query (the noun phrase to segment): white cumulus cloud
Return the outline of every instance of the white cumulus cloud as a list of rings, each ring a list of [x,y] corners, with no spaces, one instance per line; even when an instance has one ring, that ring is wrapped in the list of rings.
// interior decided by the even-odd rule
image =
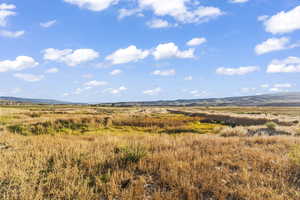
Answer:
[[[55,61],[64,63],[69,66],[73,66],[72,67],[95,59],[99,57],[99,53],[96,51],[92,49],[79,49],[75,50],[69,49],[60,50],[52,48],[47,48],[49,49],[44,50],[44,59],[47,60]]]
[[[16,15],[16,12],[12,11],[17,8],[16,7],[14,4],[7,4],[4,3],[0,4],[0,26],[5,27],[7,24],[7,19],[8,17]]]
[[[270,88],[269,91],[272,92],[280,92],[283,91],[279,88]]]
[[[119,64],[123,64],[131,62],[136,62],[139,60],[145,59],[149,54],[150,54],[148,50],[142,50],[133,45],[130,46],[124,49],[119,49],[110,55],[106,57],[106,60],[110,61],[113,65]]]
[[[147,25],[151,28],[157,29],[160,28],[166,28],[171,26],[168,21],[160,19],[156,19],[152,20],[148,22],[147,21]]]
[[[176,21],[178,21],[182,23],[194,23],[205,22],[224,14],[219,8],[213,7],[207,7],[201,6],[197,7],[193,6],[190,6],[190,1],[188,0],[171,0],[173,1],[167,0],[138,0],[139,6],[142,9],[148,9],[153,11],[156,16],[169,16],[173,17]]]
[[[294,31],[300,29],[300,6],[298,6],[293,9],[289,11],[282,11],[264,21],[265,29],[266,31],[271,33],[274,34],[278,34],[289,33]]]
[[[38,65],[39,63],[35,61],[32,57],[24,56],[19,56],[14,60],[8,60],[0,61],[0,72],[13,71],[18,71],[23,70],[28,68],[32,68]]]
[[[25,31],[14,31],[0,30],[0,36],[5,37],[12,38],[16,38],[20,37],[24,35]]]
[[[7,18],[11,16],[15,16],[16,14],[16,12],[12,10],[16,9],[16,6],[13,4],[7,4],[3,3],[1,4],[0,5],[0,27],[4,27],[7,26]],[[14,31],[4,30],[0,30],[0,36],[3,37],[13,38],[17,38],[23,35],[24,35],[25,31]]]
[[[44,28],[49,28],[57,23],[57,21],[55,20],[50,20],[52,21],[48,21],[46,22],[40,23],[40,26]]]
[[[166,76],[171,76],[176,74],[176,71],[174,69],[171,69],[167,70],[156,70],[153,72],[152,73],[153,75]]]
[[[107,82],[103,81],[91,80],[93,81],[86,82],[84,85],[86,86],[93,87],[104,86],[108,84]]]
[[[205,91],[193,90],[189,92],[189,93],[195,97],[204,97],[208,95],[209,94]]]
[[[216,73],[222,75],[243,75],[258,71],[259,69],[259,67],[255,66],[245,66],[247,67],[231,68],[227,68],[221,67],[216,70]]]
[[[292,86],[292,84],[288,83],[282,83],[278,84],[274,84],[274,87],[277,88],[291,88]]]
[[[152,96],[156,95],[160,93],[161,93],[162,89],[159,87],[152,89],[143,91],[143,95],[144,94]]]
[[[18,73],[14,74],[14,77],[21,79],[25,81],[32,82],[36,82],[41,81],[44,77],[44,75],[38,75],[23,73]]]
[[[141,9],[140,8],[136,8],[132,9],[120,8],[118,12],[119,12],[118,19],[122,19],[126,17],[134,15],[143,16],[143,14],[139,12],[141,12]]]
[[[112,94],[120,94],[122,92],[127,90],[128,89],[124,86],[122,86],[116,89],[111,88],[107,90]]]
[[[250,0],[230,0],[231,3],[245,3],[249,1]]]
[[[289,48],[288,43],[289,45],[290,41],[289,38],[285,37],[280,37],[282,38],[271,38],[256,46],[255,49],[256,54],[261,55],[261,54],[270,53],[268,52],[283,50]]]
[[[153,57],[154,56],[156,60],[165,59],[174,57],[179,58],[194,58],[194,49],[190,49],[183,51],[179,50],[179,48],[173,43],[165,43],[163,44],[159,44],[155,49],[153,53]]]
[[[121,71],[123,70],[117,69],[114,70],[109,73],[113,76],[117,75],[123,72]]]
[[[257,19],[259,21],[265,21],[270,17],[267,15],[260,15],[262,16],[258,16]]]
[[[268,90],[271,92],[288,92],[288,90],[286,89],[294,87],[293,86],[292,84],[288,83],[280,83],[278,84],[274,84],[273,87],[272,87]]]
[[[298,57],[289,57],[283,60],[278,60],[276,59],[274,60],[268,65],[267,70],[268,73],[287,73],[300,72],[300,58]]]
[[[187,45],[190,46],[198,46],[206,42],[207,42],[206,38],[200,37],[198,38],[194,38],[187,42]]]
[[[81,8],[86,9],[93,11],[101,11],[106,9],[112,5],[118,3],[119,0],[63,0],[66,2],[77,6]]]
[[[0,10],[11,10],[16,8],[17,7],[13,4],[9,4],[4,3],[0,4]]]
[[[45,73],[55,73],[59,72],[59,69],[57,68],[51,68],[47,70],[46,69]]]

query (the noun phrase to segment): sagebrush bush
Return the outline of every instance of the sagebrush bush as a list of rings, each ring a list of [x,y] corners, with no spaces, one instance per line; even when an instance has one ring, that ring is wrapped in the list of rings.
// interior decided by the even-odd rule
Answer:
[[[223,130],[224,126],[218,126],[212,129],[214,130],[212,132],[216,134],[217,134],[221,132]]]
[[[36,112],[31,112],[33,113],[29,113],[25,114],[32,118],[38,118],[42,116],[42,113]]]
[[[268,129],[273,130],[275,130],[277,125],[276,123],[272,122],[267,122],[265,125]]]
[[[169,115],[163,116],[148,116],[144,115],[146,116],[127,116],[115,118],[113,120],[113,124],[117,126],[128,126],[135,127],[152,128],[154,127],[158,128],[162,128],[179,127],[183,126],[190,122],[194,122],[200,119],[197,117],[192,117],[180,115],[173,115],[167,116]]]
[[[294,136],[298,136],[296,137],[300,136],[300,128],[296,128],[294,132]]]
[[[247,136],[248,132],[248,130],[246,128],[242,127],[233,127],[235,128],[229,127],[224,127],[226,128],[221,129],[220,134],[223,137],[242,137]]]
[[[297,145],[293,147],[289,155],[289,157],[292,161],[292,162],[300,167],[300,146],[298,145]]]
[[[134,163],[138,162],[147,155],[147,151],[143,146],[139,145],[134,145],[130,146],[126,146],[120,147],[115,148],[114,152],[117,154],[121,154],[121,155],[120,159],[125,163],[130,163],[130,162]]]
[[[86,132],[90,128],[97,128],[103,126],[103,121],[105,120],[89,117],[91,118],[79,118],[61,119],[57,119],[52,121],[38,122],[31,124],[17,124],[8,126],[8,130],[13,133],[15,133],[23,135],[38,135],[53,134],[64,133],[75,132],[82,133]]]

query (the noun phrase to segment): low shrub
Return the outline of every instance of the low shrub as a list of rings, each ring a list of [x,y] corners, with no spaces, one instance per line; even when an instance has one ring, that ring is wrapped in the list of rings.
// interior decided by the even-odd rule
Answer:
[[[83,133],[89,130],[89,128],[95,128],[99,127],[103,125],[103,123],[100,119],[88,118],[83,118],[81,119],[58,119],[54,121],[36,122],[38,123],[30,124],[19,124],[8,126],[8,130],[13,133],[17,133],[23,135],[42,135],[46,134],[67,133],[72,133],[74,132],[79,133]]]
[[[296,146],[294,146],[291,151],[289,155],[289,157],[292,162],[300,167],[300,146],[298,145]]]
[[[289,155],[289,158],[291,162],[290,168],[289,172],[290,171],[289,181],[293,184],[299,186],[300,184],[300,146],[298,145],[296,145],[291,151]]]
[[[120,154],[121,155],[120,158],[121,161],[127,164],[128,163],[136,163],[138,162],[147,155],[147,151],[146,150],[143,146],[139,145],[132,145],[134,146],[129,146],[119,147],[115,148],[114,151],[116,154]]]
[[[268,129],[273,130],[275,130],[277,125],[276,123],[272,122],[267,122],[265,125]]]
[[[17,133],[21,134],[25,132],[25,130],[23,126],[19,124],[15,125],[8,126],[8,130],[13,133]]]
[[[107,173],[100,175],[100,179],[102,183],[108,183],[110,181],[111,177],[111,173],[109,170]]]
[[[248,132],[248,130],[246,128],[242,127],[236,127],[234,128],[230,127],[226,127],[224,128],[220,131],[220,135],[223,137],[242,137],[247,136]]]
[[[294,136],[295,136],[299,137],[300,135],[300,128],[297,128],[295,131]]]
[[[31,112],[33,113],[29,113],[26,115],[32,118],[37,118],[41,117],[42,114],[37,112]]]
[[[201,133],[200,131],[195,129],[189,128],[184,128],[186,127],[180,128],[181,127],[177,128],[169,128],[165,130],[163,130],[159,133],[175,134],[186,133]]]
[[[212,131],[212,133],[218,134],[222,131],[224,127],[222,126],[219,126],[215,127]]]
[[[196,117],[192,117],[180,115],[172,115],[168,116],[129,116],[117,118],[113,119],[112,123],[116,126],[129,126],[134,127],[151,128],[155,127],[156,128],[164,128],[177,127],[181,127],[185,125],[190,122],[194,122],[200,120],[200,118]]]

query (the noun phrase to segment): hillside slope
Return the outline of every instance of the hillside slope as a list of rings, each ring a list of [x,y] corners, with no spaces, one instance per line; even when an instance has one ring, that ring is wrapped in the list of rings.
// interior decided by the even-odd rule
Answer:
[[[300,92],[291,92],[287,93],[283,93],[269,94],[249,96],[236,97],[218,98],[196,99],[187,99],[169,100],[165,101],[161,100],[157,101],[150,101],[128,102],[106,103],[100,103],[94,105],[101,106],[300,106]],[[42,104],[80,104],[78,103],[74,103],[48,99],[32,99],[28,98],[8,97],[0,97],[0,103],[7,102],[19,103]]]
[[[39,104],[71,104],[70,102],[58,101],[59,100],[45,99],[35,99],[27,98],[11,97],[0,97],[0,104],[1,102],[8,103],[6,102],[15,103],[22,103]]]
[[[125,106],[300,106],[300,92],[295,92],[291,93],[286,93],[268,94],[251,96],[235,97],[219,98],[197,99],[193,99],[189,100],[183,99],[167,101],[160,101],[138,102],[124,102],[114,103],[100,104],[102,105]]]

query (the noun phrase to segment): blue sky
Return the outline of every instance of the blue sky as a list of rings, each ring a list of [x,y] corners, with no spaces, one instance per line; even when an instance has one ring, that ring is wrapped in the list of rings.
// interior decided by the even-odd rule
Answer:
[[[96,0],[56,0],[40,1],[0,0],[0,96],[14,96],[36,98],[47,98],[81,102],[106,102],[169,99],[220,97],[258,94],[287,91],[300,91],[300,1],[294,0],[265,0]]]

